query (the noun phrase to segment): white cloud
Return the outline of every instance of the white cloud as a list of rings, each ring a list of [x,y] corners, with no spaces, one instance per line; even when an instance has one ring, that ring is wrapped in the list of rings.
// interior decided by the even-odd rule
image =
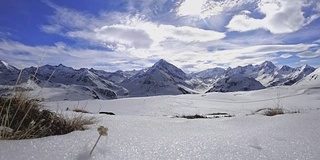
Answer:
[[[319,43],[320,45],[320,39],[317,40],[312,43]]]
[[[230,31],[235,31],[244,32],[261,28],[262,27],[263,27],[261,20],[252,18],[245,14],[240,14],[242,15],[236,15],[231,19],[229,23],[226,27],[230,29]]]
[[[63,42],[57,42],[55,43],[54,43],[57,48],[61,49],[65,49],[67,46],[68,45]]]
[[[64,28],[72,29],[91,28],[96,26],[97,24],[96,23],[97,19],[93,16],[87,13],[78,12],[78,11],[58,6],[48,1],[43,0],[42,2],[46,4],[50,7],[54,9],[55,13],[53,16],[49,17],[49,19],[52,24],[50,25],[46,25],[42,26],[42,30],[46,32],[48,31],[55,32],[60,31]]]
[[[110,26],[104,26],[99,29],[95,29],[97,41],[98,40],[99,40],[103,42],[107,42],[125,44],[130,46],[134,46],[136,48],[149,48],[153,42],[153,41],[145,31],[141,29],[134,27],[122,25],[112,25]]]
[[[51,25],[43,25],[39,28],[44,32],[48,33],[52,33],[59,34],[61,32],[62,28],[62,26],[55,24]]]
[[[292,54],[284,53],[286,54],[282,54],[280,57],[285,59],[288,58],[292,57]]]
[[[2,39],[6,39],[11,36],[11,33],[9,32],[1,32],[0,30],[0,38]]]
[[[165,25],[159,25],[146,19],[145,15],[138,14],[133,15],[118,13],[101,13],[99,16],[95,17],[89,14],[86,14],[65,8],[60,7],[48,2],[48,5],[55,10],[55,16],[50,17],[51,25],[45,25],[40,28],[47,33],[54,33],[77,39],[85,40],[92,44],[105,46],[116,51],[121,51],[145,48],[148,49],[161,45],[166,41],[180,41],[184,43],[205,42],[218,40],[225,37],[225,33],[209,30],[205,30],[198,28],[186,26],[176,26],[167,24]],[[151,4],[143,1],[143,2],[143,6]]]
[[[158,28],[162,31],[161,34],[164,34],[166,38],[173,39],[184,42],[204,42],[217,40],[221,39],[225,37],[225,34],[223,33],[207,30],[200,29],[196,28],[189,27],[187,26],[177,27],[169,25],[162,25]]]
[[[317,49],[319,50],[312,52],[314,51],[306,51],[298,53],[297,56],[301,58],[315,58],[320,56],[320,49]]]
[[[105,26],[93,30],[73,31],[66,33],[67,36],[75,38],[80,38],[88,41],[92,43],[101,44],[111,49],[119,50],[132,49],[138,49],[142,48],[151,49],[160,45],[163,45],[165,41],[177,41],[183,43],[197,43],[213,41],[221,39],[225,37],[224,33],[201,29],[184,26],[178,27],[170,25],[162,25],[158,26],[150,22],[140,22],[133,25],[132,24],[128,25],[120,24]]]
[[[178,10],[177,14],[181,16],[188,16],[186,15],[195,16],[201,16],[203,14],[204,8],[204,4],[205,4],[207,0],[196,0],[198,1],[190,0],[185,0],[178,9]]]
[[[304,14],[301,8],[305,5],[303,0],[290,1],[292,0],[261,0],[258,4],[259,11],[266,16],[264,18],[260,19],[253,18],[247,15],[242,14],[233,16],[229,23],[226,27],[234,31],[245,31],[254,30],[259,28],[267,30],[274,34],[278,34],[289,33],[294,32],[305,26],[309,24],[320,16],[319,14],[315,14],[308,17],[304,17]]]

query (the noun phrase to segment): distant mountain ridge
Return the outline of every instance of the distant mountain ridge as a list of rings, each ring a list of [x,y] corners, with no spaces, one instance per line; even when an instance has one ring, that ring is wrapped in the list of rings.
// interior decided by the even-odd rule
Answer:
[[[151,67],[141,70],[108,72],[101,70],[83,68],[79,69],[74,69],[61,64],[56,66],[49,65],[45,65],[38,68],[32,67],[23,69],[19,83],[26,82],[31,79],[37,83],[37,85],[42,86],[46,83],[46,87],[60,87],[79,92],[84,92],[93,98],[102,99],[110,99],[126,97],[135,97],[146,96],[165,95],[192,94],[206,92],[223,92],[246,91],[262,89],[268,87],[283,85],[291,85],[300,81],[315,71],[316,69],[308,65],[295,68],[290,67],[285,65],[277,68],[272,62],[268,61],[258,65],[249,65],[226,69],[220,68],[213,68],[191,74],[187,74],[177,67],[162,59]],[[0,61],[0,85],[14,85],[18,77],[20,70],[4,61]]]

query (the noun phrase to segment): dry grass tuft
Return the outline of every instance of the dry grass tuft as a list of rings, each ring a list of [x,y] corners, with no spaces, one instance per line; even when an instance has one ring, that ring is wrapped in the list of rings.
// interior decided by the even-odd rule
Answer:
[[[217,112],[219,113],[212,113],[204,115],[194,114],[196,115],[178,115],[173,118],[179,118],[194,119],[211,119],[215,118],[230,117],[234,117],[234,115],[231,115],[227,113],[221,113]]]
[[[60,135],[69,133],[76,130],[84,130],[83,126],[86,125],[96,123],[95,118],[91,117],[90,118],[86,117],[82,114],[79,114],[70,118],[44,109],[39,105],[38,101],[34,101],[23,94],[18,94],[12,97],[0,97],[0,139],[5,139],[9,140],[14,139],[23,139],[38,138],[55,135]]]
[[[284,114],[284,110],[281,108],[275,107],[277,108],[269,108],[262,113],[267,116],[272,116]]]
[[[202,115],[197,114],[193,115],[183,115],[177,118],[181,118],[192,119],[196,119],[203,118],[207,118],[207,117]]]
[[[251,115],[255,115],[255,114],[259,113],[266,116],[273,116],[278,115],[285,114],[284,109],[280,107],[277,107],[273,108],[262,108],[255,111],[251,113]]]
[[[71,111],[82,113],[92,113],[88,111],[83,109],[76,108]]]

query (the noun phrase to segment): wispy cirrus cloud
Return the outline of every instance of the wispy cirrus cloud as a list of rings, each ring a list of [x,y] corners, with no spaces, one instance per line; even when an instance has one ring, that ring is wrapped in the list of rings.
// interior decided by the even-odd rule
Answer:
[[[306,51],[298,53],[297,56],[301,58],[313,58],[320,57],[320,49],[316,50],[318,51]]]
[[[4,60],[8,61],[9,63],[19,68],[23,68],[31,66],[35,66],[39,65],[49,64],[56,65],[61,63],[65,65],[70,66],[77,68],[90,68],[94,66],[97,69],[101,69],[109,71],[117,70],[121,68],[125,70],[140,69],[145,67],[149,67],[151,64],[149,61],[128,56],[127,54],[118,53],[101,50],[87,49],[79,49],[73,48],[61,42],[56,43],[55,46],[32,46],[26,45],[22,43],[14,41],[0,41],[0,57]],[[123,63],[114,63],[120,61]]]

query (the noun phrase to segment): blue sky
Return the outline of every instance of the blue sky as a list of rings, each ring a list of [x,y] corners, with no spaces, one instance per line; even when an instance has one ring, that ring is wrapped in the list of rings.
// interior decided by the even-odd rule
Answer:
[[[320,67],[320,1],[310,0],[192,0],[70,0],[57,0],[53,1],[45,0],[0,0],[0,59],[20,68],[48,64],[55,65],[62,64],[76,68],[82,67],[100,69],[107,71],[141,69],[150,66],[160,59],[164,59],[187,72],[193,72],[215,67],[235,67],[240,65],[257,64],[267,60],[279,65],[300,66],[304,64]]]

